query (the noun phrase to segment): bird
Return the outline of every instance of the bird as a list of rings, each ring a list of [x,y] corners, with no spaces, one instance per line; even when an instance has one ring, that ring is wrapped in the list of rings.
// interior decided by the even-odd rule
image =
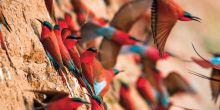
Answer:
[[[143,73],[141,76],[139,76],[136,82],[136,88],[138,92],[144,99],[151,108],[152,109],[154,109],[155,105],[157,102],[157,100],[155,96],[154,89],[150,83],[145,77]]]
[[[178,94],[187,94],[196,95],[197,93],[196,91],[188,80],[182,76],[177,72],[175,71],[170,71],[172,72],[168,73],[168,77],[167,75],[164,79],[163,77],[163,82],[165,86],[166,87],[169,94],[171,96]]]
[[[72,59],[74,63],[80,72],[81,71],[82,71],[81,63],[80,59],[80,55],[76,47],[76,43],[79,41],[77,40],[82,38],[78,37],[77,37],[73,34],[70,35],[63,41]]]
[[[93,13],[81,0],[71,0],[71,3],[74,8],[73,12],[74,11],[76,13],[77,17],[77,21],[79,25],[81,25],[85,23],[88,19],[91,19],[95,17],[94,11]]]
[[[52,20],[56,23],[56,17],[53,3],[55,1],[53,0],[44,0],[47,10]]]
[[[66,21],[64,20],[66,19],[60,18],[57,19],[57,23],[60,27],[60,30],[64,30],[62,29],[67,28],[69,27]]]
[[[211,53],[215,56],[213,58],[209,59],[207,59],[203,57],[199,53],[195,48],[194,45],[192,45],[194,50],[196,53],[200,58],[201,59],[193,57],[192,56],[192,61],[193,61],[197,64],[204,68],[209,69],[207,68],[212,68],[211,75],[210,77],[203,75],[200,73],[189,70],[189,74],[190,73],[205,79],[210,80],[210,86],[211,90],[212,100],[216,103],[218,98],[220,94],[220,83],[219,85],[220,79],[220,74],[219,76],[220,70],[220,60],[219,62],[220,55],[217,53]]]
[[[30,92],[38,93],[39,94],[46,95],[46,99],[43,100],[43,103],[38,101],[39,100],[34,100],[35,109],[42,110],[46,109],[51,110],[76,110],[81,106],[84,104],[90,104],[90,103],[78,97],[75,97],[71,98],[68,96],[69,94],[65,92],[58,91],[46,90],[30,90]]]
[[[70,13],[66,13],[65,12],[64,17],[69,29],[75,34],[78,36],[80,36],[80,33],[77,31],[79,31],[79,27],[75,24],[72,17]]]
[[[83,74],[90,84],[92,87],[94,91],[94,73],[93,68],[92,64],[93,66],[93,61],[95,58],[97,54],[97,50],[94,48],[88,48],[86,51],[81,54],[80,59],[81,63],[82,71]]]
[[[10,30],[12,30],[5,17],[2,11],[0,11],[0,37],[1,49],[2,47],[5,51],[6,47],[6,46],[4,42],[4,37],[2,31],[2,25],[4,25],[6,29],[10,32],[12,31]]]
[[[109,89],[112,81],[115,76],[121,72],[123,71],[120,71],[117,69],[114,68],[110,70],[106,70],[104,69],[103,73],[96,77],[94,81],[94,86],[95,94],[100,96],[103,97],[104,97],[104,96]]]
[[[131,95],[131,90],[128,84],[122,81],[120,81],[121,87],[120,85],[119,96],[120,96],[119,103],[125,110],[135,110],[135,103]]]
[[[153,0],[153,2],[151,8],[151,27],[155,45],[156,45],[159,50],[161,56],[164,51],[164,48],[169,35],[172,29],[178,20],[183,21],[196,21],[200,22],[201,19],[198,17],[194,16],[190,13],[186,11],[178,4],[173,0]]]
[[[105,110],[104,103],[103,99],[99,96],[97,95],[92,95],[90,99],[91,103],[91,110]]]
[[[151,5],[150,6],[151,2],[150,0],[134,0],[136,1],[131,1],[126,3],[122,6],[120,8],[116,13],[113,18],[110,22],[110,26],[127,33],[129,32],[137,21],[144,16],[145,12],[150,9]],[[110,69],[114,67],[116,63],[117,58],[122,46],[122,45],[119,44],[111,40],[107,39],[103,39],[100,46],[100,52],[98,55],[98,57],[101,62],[106,69]],[[148,35],[150,34],[146,34]],[[147,37],[149,36],[145,36]]]
[[[62,40],[60,27],[59,25],[55,25],[53,30],[56,36],[57,41],[60,49],[61,56],[65,66],[70,70],[73,72],[74,76],[78,78],[79,77],[81,77],[80,71],[78,70],[73,62],[71,57],[67,49]]]

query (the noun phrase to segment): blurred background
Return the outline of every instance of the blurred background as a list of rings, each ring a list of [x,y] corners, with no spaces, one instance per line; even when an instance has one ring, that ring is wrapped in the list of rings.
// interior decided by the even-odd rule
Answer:
[[[188,60],[193,56],[198,57],[192,47],[192,42],[195,46],[195,47],[200,54],[206,58],[211,58],[211,55],[207,52],[220,52],[220,49],[218,45],[220,40],[220,24],[219,20],[220,16],[218,14],[220,10],[219,5],[220,1],[216,0],[209,1],[207,0],[175,0],[187,11],[196,16],[200,17],[203,21],[201,23],[195,22],[183,22],[179,21],[175,26],[172,31],[165,47],[167,50],[173,53],[181,58]],[[172,97],[171,101],[172,100],[178,105],[199,110],[218,110],[219,100],[215,105],[212,101],[211,96],[210,85],[208,80],[202,79],[188,73],[187,68],[204,74],[205,75],[210,76],[211,69],[204,69],[197,65],[193,63],[188,62],[182,62],[172,58],[165,60],[159,61],[157,65],[162,72],[165,77],[170,71],[176,71],[187,78],[189,81],[198,92],[200,94],[196,98],[189,95],[181,95]],[[117,62],[117,67],[126,70],[125,73],[121,74],[117,76],[118,79],[122,79],[130,84],[132,89],[132,97],[134,98],[137,110],[148,110],[144,102],[135,89],[135,83],[136,79],[140,73],[140,69],[135,63],[132,55],[120,55]],[[122,4],[128,0],[112,0],[114,5],[106,9],[103,5],[102,0],[84,0],[89,4],[88,6],[92,8],[97,15],[105,17],[111,18],[120,6]],[[109,105],[111,110],[120,110],[124,109],[117,104],[117,100],[112,100],[112,93],[109,93],[106,99],[109,99],[110,105]],[[181,110],[180,108],[172,107],[172,110]]]

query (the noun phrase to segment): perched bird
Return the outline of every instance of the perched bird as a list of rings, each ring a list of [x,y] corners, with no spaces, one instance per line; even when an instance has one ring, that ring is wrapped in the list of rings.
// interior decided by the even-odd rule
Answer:
[[[1,48],[6,49],[5,43],[4,42],[4,38],[2,32],[2,25],[4,25],[6,29],[10,32],[11,32],[11,28],[8,23],[5,17],[1,11],[0,12],[0,38]]]
[[[56,19],[55,12],[53,4],[54,0],[44,0],[47,10],[52,20],[56,23]]]
[[[64,42],[66,40],[68,36],[72,35],[72,33],[71,29],[67,28],[63,28],[61,33],[62,39]]]
[[[64,63],[67,67],[68,69],[72,71],[77,78],[80,77],[81,77],[80,71],[76,68],[74,62],[73,64],[72,58],[71,58],[69,53],[62,40],[61,33],[61,31],[59,25],[55,25],[54,28],[54,32],[56,36],[56,40],[57,39],[60,50],[61,56]]]
[[[98,51],[94,48],[90,48],[88,49],[83,53],[82,53],[80,57],[81,65],[83,73],[83,74],[88,81],[92,87],[93,89],[94,87],[94,76],[93,65],[92,67],[93,63],[94,58],[95,59],[97,52]]]
[[[80,98],[76,97],[72,98],[68,97],[69,94],[64,92],[56,91],[45,91],[35,90],[31,90],[31,92],[42,94],[46,95],[46,99],[43,100],[43,103],[39,102],[38,100],[34,100],[35,109],[42,110],[46,109],[49,110],[76,110],[81,106],[84,104],[91,104],[87,102]],[[45,105],[46,103],[46,107]]]
[[[126,83],[121,81],[120,92],[119,90],[120,94],[119,92],[120,98],[119,102],[122,107],[126,110],[135,110],[135,103],[131,95],[131,91],[129,85]]]
[[[71,15],[72,14],[66,13],[65,13],[64,17],[69,29],[75,34],[78,36],[80,36],[80,33],[77,31],[79,31],[79,27],[75,24]]]
[[[192,20],[200,22],[201,19],[198,17],[194,16],[188,12],[184,11],[181,6],[180,6],[173,0],[153,0],[151,14],[151,25],[154,41],[158,49],[159,49],[160,55],[162,55],[168,37],[172,29],[178,20],[183,21],[190,21]]]
[[[99,96],[95,95],[94,95],[90,98],[91,104],[91,110],[105,110],[104,103],[103,99]]]
[[[71,3],[74,8],[74,12],[76,13],[77,17],[77,22],[81,25],[85,23],[88,19],[91,19],[95,17],[94,11],[93,13],[81,0],[71,0]]]
[[[62,29],[67,28],[69,27],[66,21],[64,21],[66,20],[62,18],[58,18],[57,21],[58,25],[60,26],[60,30],[64,30]]]
[[[137,79],[136,86],[138,92],[144,99],[151,108],[154,109],[157,100],[154,92],[154,89],[150,83],[145,77],[146,76],[141,75],[143,76],[141,76]]]
[[[40,40],[42,43],[45,49],[45,51],[49,53],[59,66],[60,68],[64,67],[64,66],[60,50],[58,42],[56,38],[56,36],[53,31],[53,26],[47,21],[41,22],[43,21],[38,20],[42,25],[42,30]]]
[[[68,50],[71,57],[74,63],[78,69],[78,70],[82,71],[80,57],[80,55],[76,47],[76,43],[79,41],[77,40],[81,38],[74,36],[76,35],[71,34],[73,35],[71,35],[67,37],[65,37],[67,38],[63,41],[65,45]]]
[[[122,72],[116,69],[112,69],[110,70],[104,70],[102,74],[100,74],[97,78],[96,76],[94,86],[95,94],[100,96],[103,97],[109,89],[110,87],[110,85],[114,77],[115,76],[119,73]]]

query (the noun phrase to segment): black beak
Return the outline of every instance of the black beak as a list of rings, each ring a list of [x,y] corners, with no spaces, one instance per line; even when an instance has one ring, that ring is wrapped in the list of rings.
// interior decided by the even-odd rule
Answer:
[[[70,35],[72,36],[68,36],[67,39],[78,39],[76,40],[81,39],[83,38],[81,37],[77,37],[74,35]]]
[[[201,21],[202,19],[198,17],[194,16],[192,16],[191,19],[193,20],[201,23]]]
[[[135,41],[144,43],[144,41],[142,41],[132,36],[129,36],[129,38]]]
[[[44,24],[42,23],[44,22],[39,19],[35,19],[38,21],[42,24]]]
[[[95,48],[90,48],[86,50],[91,51],[97,53],[97,49]]]
[[[5,24],[3,24],[10,33],[11,31],[12,30],[7,21],[4,15],[3,14],[2,12],[2,16],[5,21]]]

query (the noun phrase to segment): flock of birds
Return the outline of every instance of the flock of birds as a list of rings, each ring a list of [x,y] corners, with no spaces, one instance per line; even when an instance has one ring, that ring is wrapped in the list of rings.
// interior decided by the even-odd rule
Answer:
[[[168,52],[164,52],[164,48],[167,39],[172,29],[178,20],[183,21],[196,21],[200,22],[201,19],[185,11],[173,0],[125,0],[126,2],[117,12],[111,20],[97,17],[81,0],[69,0],[72,6],[69,14],[66,11],[63,18],[57,18],[54,9],[54,1],[59,7],[62,1],[56,0],[45,0],[45,4],[48,12],[51,18],[51,22],[37,19],[42,26],[42,30],[39,38],[49,59],[54,67],[61,77],[64,83],[69,88],[69,93],[59,91],[43,90],[29,90],[33,92],[46,95],[47,97],[41,100],[34,99],[34,109],[39,110],[75,110],[84,104],[90,105],[91,110],[107,110],[108,108],[103,99],[110,87],[111,83],[115,76],[124,71],[114,68],[119,54],[122,49],[128,53],[134,53],[134,58],[137,65],[141,65],[142,74],[139,77],[136,82],[136,88],[138,92],[146,102],[147,105],[153,110],[168,110],[173,106],[181,108],[185,110],[194,110],[189,108],[180,106],[169,100],[169,97],[179,93],[185,93],[195,95],[197,93],[188,81],[182,76],[176,72],[171,72],[167,77],[163,77],[161,71],[157,69],[156,64],[159,60],[173,57],[185,61]],[[192,61],[204,68],[214,68],[210,78],[199,73],[189,70],[189,73],[210,80],[213,100],[216,102],[220,93],[220,61],[219,54],[214,54],[215,57],[209,60],[202,57],[193,46],[194,49],[200,58],[201,59],[192,57],[191,63]],[[121,80],[118,81],[120,82],[119,101],[120,105],[126,110],[135,110],[135,102],[131,96],[131,91],[128,83]],[[81,90],[86,89],[86,93],[82,91],[82,94],[87,94],[90,100],[88,101],[74,95],[68,75],[69,74],[77,79],[80,85]],[[11,32],[12,30],[5,17],[2,10],[0,10],[0,41],[2,49],[7,49],[3,38],[4,38],[1,25],[3,24],[6,29]],[[144,36],[141,37],[129,35],[129,32],[138,21],[141,21],[140,25],[144,25]],[[95,48],[95,40],[101,36],[103,37],[99,48]],[[111,4],[111,0],[104,0],[108,8]],[[155,47],[149,43],[151,36],[154,40]],[[74,14],[76,15],[76,20],[71,16]]]

